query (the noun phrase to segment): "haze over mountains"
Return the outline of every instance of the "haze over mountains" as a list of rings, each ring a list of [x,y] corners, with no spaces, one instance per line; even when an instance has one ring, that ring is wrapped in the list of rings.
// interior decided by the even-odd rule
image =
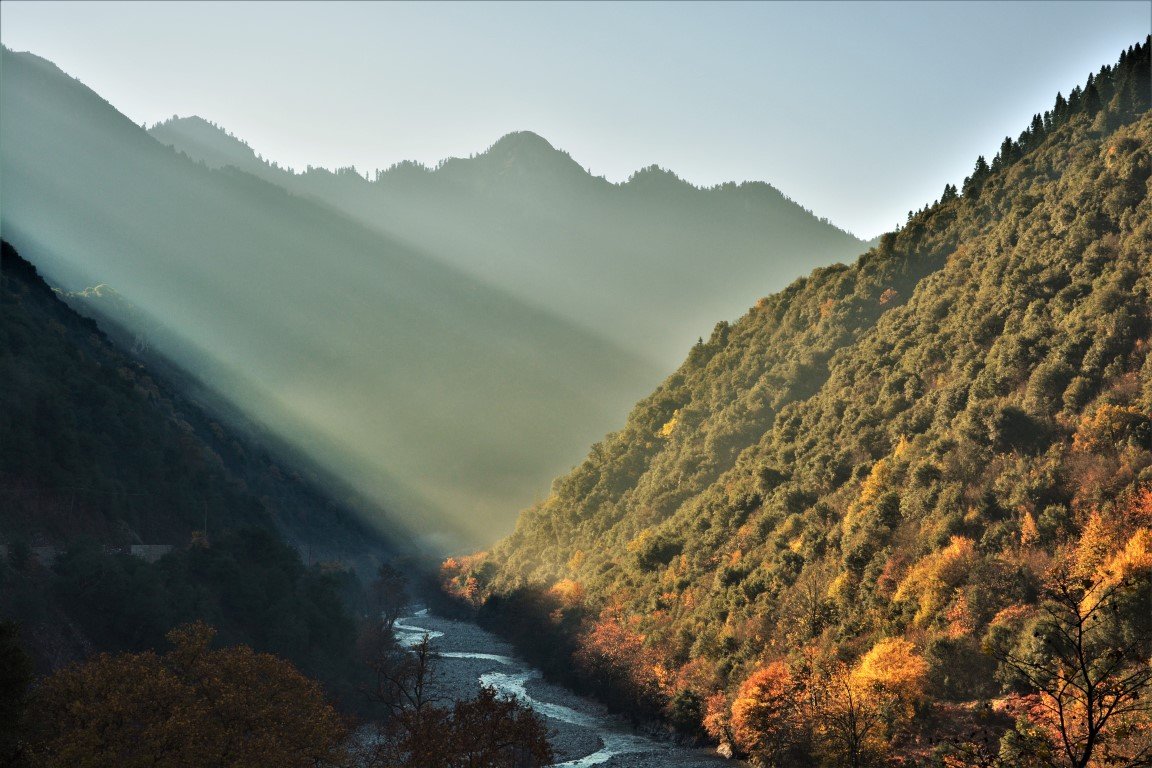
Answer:
[[[146,652],[71,668],[35,684],[30,676],[0,674],[0,762],[50,766],[135,760],[179,768],[226,723],[238,726],[202,764],[228,763],[236,744],[286,744],[285,733],[309,735],[328,715],[295,716],[305,699],[256,665],[205,664],[212,632],[276,653],[361,711],[353,734],[334,727],[329,738],[371,751],[329,760],[306,745],[281,758],[255,753],[249,763],[412,766],[707,765],[681,746],[681,735],[760,768],[1152,768],[1152,36],[1144,37],[1021,126],[1024,130],[869,248],[760,183],[697,189],[655,166],[610,184],[531,131],[508,134],[479,155],[426,167],[404,162],[368,180],[351,169],[291,171],[264,160],[241,140],[199,117],[139,127],[84,85],[36,55],[0,52],[0,545],[0,671],[20,666],[19,632],[45,672],[102,650]],[[538,669],[644,726],[636,740],[564,692],[544,702]],[[522,705],[559,721],[556,756],[522,726]],[[450,611],[504,635],[529,666],[485,634],[443,619]],[[641,758],[626,751],[661,730],[674,737]],[[548,495],[525,508],[507,537],[511,514],[561,470]],[[223,679],[258,693],[253,705],[216,684]],[[461,662],[436,684],[429,660]],[[565,726],[603,722],[593,739]],[[279,726],[261,737],[249,711]],[[355,559],[369,586],[343,568]],[[178,647],[158,662],[166,635]],[[405,616],[414,599],[432,611]],[[473,709],[487,699],[506,714]],[[440,687],[457,705],[439,708]]]
[[[84,537],[110,545],[155,544],[183,547],[194,537],[246,527],[272,529],[311,558],[339,559],[347,563],[392,549],[387,541],[376,537],[330,487],[323,492],[319,478],[307,478],[273,457],[266,437],[234,417],[230,429],[197,407],[194,401],[109,340],[94,321],[80,316],[46,285],[32,265],[4,241],[0,273],[0,304],[4,320],[0,333],[0,372],[5,385],[0,395],[3,440],[0,444],[0,480],[6,501],[0,508],[2,541],[62,547]]]
[[[630,348],[633,352],[670,370],[698,336],[707,335],[717,320],[734,317],[759,297],[818,265],[856,257],[867,244],[819,219],[766,183],[730,184],[702,190],[655,166],[644,168],[620,185],[595,177],[545,139],[527,130],[506,135],[476,157],[447,159],[433,169],[402,162],[368,180],[349,168],[335,171],[310,168],[299,175],[260,159],[245,143],[198,117],[172,119],[149,129],[155,138],[214,168],[231,165],[332,206],[377,231],[415,243],[431,255]]]
[[[434,171],[401,164],[370,183],[351,172],[291,174],[255,159],[222,132],[182,120],[150,135],[76,80],[41,58],[4,51],[0,131],[4,196],[0,213],[6,240],[43,258],[36,266],[61,290],[75,292],[104,283],[110,290],[76,299],[136,336],[142,331],[157,354],[188,370],[221,400],[267,425],[296,449],[379,502],[409,525],[451,541],[485,542],[507,529],[514,515],[660,379],[692,339],[765,292],[822,263],[851,258],[863,248],[859,241],[804,211],[764,184],[697,190],[663,171],[648,169],[621,186],[597,179],[532,133],[508,136],[476,159],[447,161]],[[199,164],[163,145],[174,142]]]

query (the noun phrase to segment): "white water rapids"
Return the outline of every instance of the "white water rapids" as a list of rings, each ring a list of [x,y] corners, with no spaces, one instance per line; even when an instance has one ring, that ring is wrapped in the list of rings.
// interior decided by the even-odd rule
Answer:
[[[625,731],[607,718],[581,712],[566,706],[537,699],[529,694],[526,687],[529,681],[540,678],[540,672],[518,659],[504,655],[478,652],[436,651],[438,657],[448,659],[474,659],[492,662],[499,667],[479,675],[480,684],[493,687],[499,692],[514,697],[540,714],[556,720],[590,730],[598,736],[602,743],[601,749],[581,758],[555,764],[550,768],[584,768],[605,763],[619,755],[668,751],[669,745],[641,735]],[[403,647],[412,648],[421,642],[426,634],[432,641],[444,636],[444,632],[429,629],[411,623],[427,616],[426,609],[395,622],[393,628],[397,640]]]

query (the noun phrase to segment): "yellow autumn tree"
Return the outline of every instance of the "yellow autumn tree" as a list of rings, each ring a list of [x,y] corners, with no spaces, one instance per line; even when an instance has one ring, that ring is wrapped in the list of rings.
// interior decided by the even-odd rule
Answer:
[[[928,671],[928,664],[917,652],[912,643],[902,638],[885,638],[876,643],[860,660],[852,672],[852,683],[866,696],[870,696],[886,709],[900,717],[909,719],[913,717],[915,710],[925,699]]]
[[[1099,510],[1093,510],[1082,528],[1078,543],[1075,550],[1072,568],[1072,575],[1089,580],[1104,564],[1117,547],[1115,526],[1105,519]]]
[[[860,768],[873,765],[891,742],[910,722],[918,706],[925,700],[928,666],[909,641],[899,638],[887,638],[879,641],[851,668],[838,663],[832,665],[816,680],[814,694],[817,750],[828,764]]]
[[[884,731],[884,714],[871,694],[854,683],[851,671],[845,664],[837,663],[826,669],[814,681],[810,694],[814,702],[813,715],[815,751],[822,765],[834,765],[846,768],[866,768],[875,765],[885,746]]]
[[[1073,448],[1085,452],[1114,451],[1142,427],[1146,429],[1150,416],[1139,409],[1134,407],[1104,404],[1082,419],[1073,438]]]
[[[885,457],[874,464],[867,477],[862,484],[856,506],[862,508],[874,504],[881,494],[887,487],[891,479],[892,473],[891,462]]]
[[[556,599],[562,608],[567,609],[582,607],[586,598],[586,593],[583,585],[573,579],[563,579],[553,584],[549,591],[549,595]]]
[[[1020,545],[1026,548],[1035,546],[1039,542],[1040,536],[1038,527],[1035,518],[1031,513],[1026,511],[1021,520]]]
[[[963,536],[953,536],[948,546],[923,558],[914,565],[898,586],[894,596],[895,601],[913,601],[919,606],[913,621],[918,625],[925,625],[935,617],[943,614],[947,603],[956,590],[966,579],[978,558],[973,540]]]

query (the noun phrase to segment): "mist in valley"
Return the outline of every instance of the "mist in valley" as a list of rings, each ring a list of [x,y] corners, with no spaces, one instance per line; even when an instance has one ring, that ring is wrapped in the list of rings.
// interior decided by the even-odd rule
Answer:
[[[380,504],[376,524],[413,529],[435,549],[481,546],[508,532],[518,511],[547,492],[550,480],[577,463],[592,443],[622,421],[630,406],[659,382],[719,317],[736,317],[773,279],[781,284],[826,258],[849,257],[863,245],[761,184],[700,191],[662,170],[647,169],[622,186],[592,176],[533,133],[509,135],[476,159],[447,161],[435,170],[400,165],[371,183],[354,174],[322,171],[294,174],[227,150],[228,135],[214,129],[195,141],[154,129],[154,137],[45,59],[4,50],[2,100],[3,229],[7,240],[38,258],[38,266],[62,292],[105,286],[72,301],[197,380],[205,393],[264,426],[317,467]]]

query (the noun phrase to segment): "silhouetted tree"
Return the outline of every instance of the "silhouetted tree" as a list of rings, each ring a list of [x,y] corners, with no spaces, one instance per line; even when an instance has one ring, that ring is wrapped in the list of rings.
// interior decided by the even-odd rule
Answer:
[[[1114,623],[1120,597],[1134,586],[1124,580],[1116,583],[1096,582],[1072,576],[1064,569],[1054,573],[1045,591],[1044,616],[1034,635],[1044,644],[1039,653],[1029,654],[1005,648],[992,648],[999,661],[1019,674],[1037,693],[1036,720],[1051,742],[1049,763],[1062,768],[1084,768],[1098,759],[1118,768],[1147,767],[1152,759],[1152,743],[1137,744],[1131,752],[1112,739],[1113,732],[1130,725],[1135,717],[1148,726],[1147,716],[1152,712],[1152,667],[1149,663],[1152,641],[1146,632],[1124,632]]]
[[[981,190],[990,173],[990,169],[984,157],[982,155],[977,158],[974,170],[971,176],[965,179],[963,187],[963,195],[967,198],[971,198],[978,197]]]
[[[22,763],[24,748],[21,737],[20,727],[29,689],[33,679],[31,662],[19,641],[18,626],[12,622],[0,622],[0,766],[16,766]]]
[[[403,573],[389,563],[383,563],[379,568],[376,580],[371,585],[369,591],[369,619],[382,621],[385,629],[390,632],[394,623],[402,614],[410,599],[407,591],[408,579]]]

